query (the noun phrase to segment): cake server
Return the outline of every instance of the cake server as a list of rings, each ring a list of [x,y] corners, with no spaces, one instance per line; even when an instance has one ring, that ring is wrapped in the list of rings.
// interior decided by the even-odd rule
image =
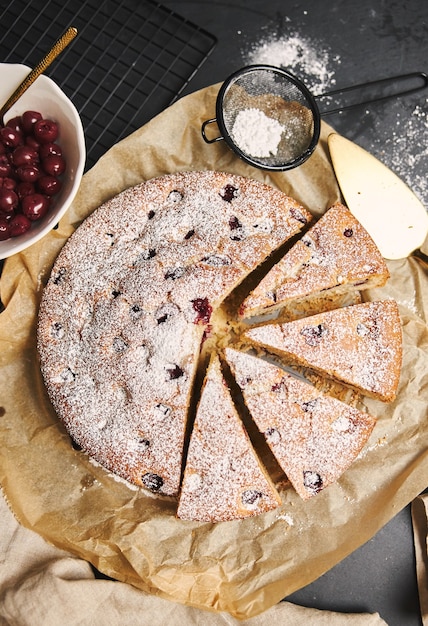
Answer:
[[[419,250],[428,235],[428,213],[424,206],[414,193],[399,177],[380,161],[361,147],[337,133],[331,133],[328,138],[328,144],[335,174],[346,204],[350,210],[372,237],[384,258],[393,260],[405,258],[411,255],[418,258],[428,265],[428,256]]]

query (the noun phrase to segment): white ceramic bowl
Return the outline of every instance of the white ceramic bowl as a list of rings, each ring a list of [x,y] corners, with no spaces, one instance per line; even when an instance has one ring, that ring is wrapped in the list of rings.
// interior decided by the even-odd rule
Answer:
[[[68,167],[62,178],[62,188],[59,194],[55,196],[53,205],[45,216],[38,221],[33,222],[32,227],[23,235],[0,242],[0,260],[23,250],[39,240],[55,226],[68,209],[79,187],[84,170],[86,155],[84,134],[81,119],[74,105],[59,87],[47,76],[41,75],[37,79],[5,115],[5,121],[21,114],[27,110],[35,110],[40,112],[44,118],[49,118],[59,123],[60,135],[58,142],[61,146]],[[4,103],[30,70],[27,66],[19,64],[0,64],[0,104]]]

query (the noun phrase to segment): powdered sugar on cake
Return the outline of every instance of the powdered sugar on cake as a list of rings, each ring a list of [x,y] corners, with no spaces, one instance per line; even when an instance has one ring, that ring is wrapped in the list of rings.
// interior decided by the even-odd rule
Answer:
[[[345,383],[370,396],[386,401],[394,400],[396,394],[400,375],[402,354],[401,324],[397,304],[392,299],[358,304],[322,313],[284,324],[269,324],[249,330],[244,334],[247,339],[293,362],[313,369],[327,376]]]
[[[228,346],[243,328],[222,303],[253,270],[259,272],[262,262],[309,223],[312,215],[293,199],[261,182],[219,172],[184,172],[155,179],[126,190],[103,205],[84,221],[60,252],[41,300],[38,329],[38,347],[42,373],[53,405],[73,440],[96,462],[119,477],[156,494],[181,497],[180,515],[186,519],[213,521],[242,518],[278,507],[279,498],[249,441],[215,359],[211,365],[196,414],[195,428],[191,431],[191,410],[200,396],[193,397],[196,376],[210,351]],[[346,405],[333,414],[328,396],[320,400],[320,392],[282,371],[280,378],[268,389],[270,406],[281,416],[285,405],[284,389],[294,390],[295,405],[299,404],[300,418],[293,421],[293,409],[287,413],[292,441],[305,432],[305,447],[288,449],[300,474],[293,484],[302,497],[313,495],[336,479],[356,456],[372,424]],[[381,331],[394,316],[383,309],[380,314],[347,320],[352,329],[354,367],[368,389],[375,378],[390,389],[373,392],[387,401],[398,380],[400,339],[395,310],[393,340]],[[334,251],[326,245],[322,255],[319,238],[309,231],[299,241],[318,273],[328,262]],[[316,322],[306,317],[299,336],[308,355],[330,333],[324,326],[326,319]],[[245,389],[251,389],[263,410],[268,377],[251,380],[250,364]],[[252,331],[270,334],[265,344],[285,343],[281,325],[262,325]],[[271,425],[264,435],[272,450],[283,445],[284,432]],[[368,275],[372,272],[372,258],[364,254],[363,269]],[[352,340],[345,333],[334,340],[343,346]],[[182,459],[188,434],[190,438],[187,458]],[[313,459],[324,460],[317,465],[309,463],[312,449]],[[342,260],[341,272],[345,275],[347,260]],[[314,418],[313,432],[305,430]],[[357,343],[366,344],[366,350],[361,352]]]
[[[189,172],[158,178],[125,191],[102,206],[80,226],[64,247],[55,264],[41,304],[38,333],[38,341],[42,372],[54,407],[77,443],[103,465],[128,480],[158,493],[173,495],[178,493],[187,415],[201,342],[212,311],[237,284],[278,246],[302,228],[311,215],[297,203],[272,187],[242,177],[212,172]],[[258,227],[270,221],[271,228]]]
[[[218,357],[214,357],[209,367],[202,391],[190,442],[186,465],[177,513],[179,518],[203,521],[223,521],[247,517],[276,508],[280,503],[280,499],[265,471],[258,460],[234,406],[234,402],[222,374]]]
[[[307,499],[315,495],[338,479],[345,469],[353,462],[374,428],[375,419],[335,399],[324,395],[314,387],[287,373],[282,369],[260,358],[227,347],[225,355],[243,392],[245,402],[253,418],[286,474],[301,497]]]
[[[301,237],[282,259],[272,268],[243,302],[240,311],[241,317],[248,317],[270,311],[292,301],[314,298],[327,292],[334,294],[344,293],[354,290],[362,290],[384,285],[389,277],[389,271],[385,262],[375,244],[367,232],[344,205],[336,203]]]

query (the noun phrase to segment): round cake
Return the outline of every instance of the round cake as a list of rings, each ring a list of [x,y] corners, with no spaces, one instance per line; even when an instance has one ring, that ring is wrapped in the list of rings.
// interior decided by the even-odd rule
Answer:
[[[350,408],[347,404],[324,397],[315,386],[303,385],[282,369],[256,377],[252,372],[251,360],[243,359],[248,370],[235,378],[228,345],[253,344],[258,332],[265,338],[261,345],[269,351],[278,324],[252,319],[252,330],[238,319],[242,298],[252,283],[263,280],[269,270],[293,243],[292,239],[311,221],[311,214],[295,200],[262,182],[212,170],[165,175],[129,188],[100,206],[79,226],[58,255],[41,300],[38,325],[38,349],[42,374],[53,406],[73,441],[86,453],[113,474],[159,495],[178,496],[177,516],[186,519],[215,522],[258,514],[279,506],[281,500],[252,440],[247,437],[245,418],[234,409],[244,405],[267,440],[274,456],[301,497],[311,497],[339,478],[365,444],[376,420]],[[389,318],[398,348],[391,355],[395,373],[390,390],[379,399],[391,401],[398,385],[401,329],[397,305],[387,301],[383,306],[393,307],[394,316],[380,315],[370,336],[367,324],[363,326],[357,312],[380,303],[356,304],[319,314],[329,317],[329,327],[342,329],[365,342],[385,335],[383,326]],[[303,338],[303,349],[309,363],[317,363],[316,371],[326,372],[310,352],[318,351],[325,323],[318,322],[307,339],[307,318],[290,323]],[[364,286],[372,271],[364,248],[360,246],[367,272],[360,277]],[[355,351],[351,356],[364,362],[366,353]],[[344,350],[330,350],[339,362]],[[324,455],[315,451],[322,438]],[[253,357],[262,367],[263,354]]]
[[[306,225],[312,217],[298,202],[270,186],[251,179],[219,172],[205,171],[172,174],[150,180],[124,191],[101,206],[82,223],[64,246],[55,262],[40,305],[38,328],[38,349],[42,374],[52,405],[75,443],[108,470],[133,483],[160,494],[175,496],[179,493],[184,445],[193,385],[202,343],[213,312],[236,287],[275,250]]]

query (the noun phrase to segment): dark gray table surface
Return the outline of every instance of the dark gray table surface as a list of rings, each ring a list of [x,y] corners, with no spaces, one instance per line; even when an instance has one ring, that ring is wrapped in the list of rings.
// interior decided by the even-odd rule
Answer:
[[[428,3],[421,0],[314,0],[198,0],[192,1],[166,0],[162,4],[214,34],[218,41],[213,51],[190,81],[183,93],[188,93],[226,79],[231,73],[245,65],[262,62],[285,66],[304,80],[316,96],[331,90],[408,72],[428,70]],[[367,543],[309,586],[295,593],[287,599],[306,606],[345,612],[378,612],[390,626],[421,626],[416,579],[410,505],[400,512]],[[355,141],[380,158],[411,186],[428,207],[427,166],[428,134],[427,107],[428,89],[411,95],[360,107],[354,111],[327,116],[326,121],[347,137]]]
[[[187,1],[173,0],[162,3],[208,30],[219,39],[216,47],[186,88],[185,94],[224,80],[234,71],[250,63],[293,64],[286,68],[303,80],[315,95],[392,76],[428,70],[428,3],[415,0],[405,2],[394,0],[331,0],[232,0],[221,2],[210,0]],[[347,612],[378,612],[390,626],[421,626],[416,576],[412,526],[409,506],[400,512],[368,542],[316,581],[286,598],[304,606]],[[380,158],[410,185],[428,207],[427,175],[428,171],[428,89],[414,94],[360,107],[354,110],[323,118],[336,129]]]

